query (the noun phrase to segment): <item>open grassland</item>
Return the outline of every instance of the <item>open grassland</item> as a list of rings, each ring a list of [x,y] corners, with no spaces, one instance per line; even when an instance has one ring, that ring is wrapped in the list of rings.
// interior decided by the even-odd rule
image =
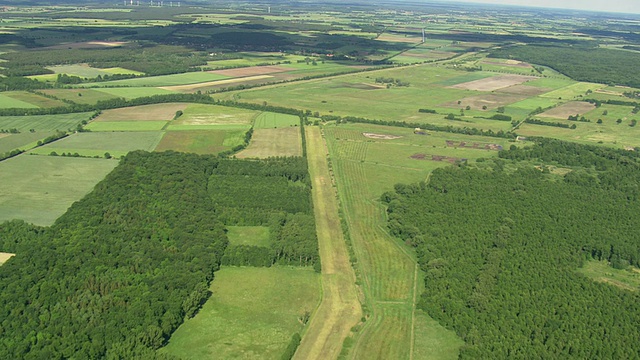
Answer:
[[[14,128],[21,132],[29,132],[32,128],[35,132],[46,131],[54,131],[58,130],[65,131],[69,129],[74,129],[83,121],[88,120],[92,113],[73,113],[71,114],[49,115],[17,116],[0,116],[0,129],[12,129]]]
[[[219,87],[223,85],[234,85],[237,83],[246,83],[252,81],[269,79],[274,77],[270,75],[257,75],[245,77],[225,79],[192,84],[181,85],[167,86],[163,86],[159,88],[171,91],[191,93],[195,92],[199,90],[206,91],[212,88]]]
[[[54,132],[43,132],[41,131],[32,133],[30,132],[25,132],[17,134],[0,134],[0,153],[4,153],[16,149],[20,149],[24,150],[36,146],[37,141],[44,139],[49,136],[54,134]]]
[[[595,281],[605,283],[627,290],[635,292],[640,291],[640,269],[629,266],[627,269],[616,269],[610,266],[607,261],[603,261],[589,260],[591,261],[586,261],[584,266],[577,271],[579,272]]]
[[[312,193],[319,249],[322,267],[322,300],[317,310],[312,316],[306,332],[293,359],[302,360],[315,360],[336,359],[340,354],[344,340],[349,336],[352,327],[359,323],[362,313],[358,292],[355,283],[356,279],[349,260],[349,254],[341,229],[340,220],[338,216],[338,205],[327,161],[326,148],[319,127],[305,128],[306,133],[309,169],[312,180]]]
[[[96,91],[102,92],[107,94],[107,95],[125,98],[126,99],[132,99],[142,97],[157,95],[170,94],[175,92],[168,90],[159,88],[149,87],[117,87],[113,88],[95,88]],[[83,89],[84,92],[88,89]]]
[[[4,264],[5,262],[15,255],[16,254],[0,252],[0,265]]]
[[[271,244],[269,236],[270,236],[269,228],[265,226],[227,226],[227,235],[231,245],[244,245],[257,246],[270,247]]]
[[[592,92],[605,87],[607,85],[593,83],[579,82],[580,83],[575,83],[541,95],[541,97],[556,98],[566,100],[576,99],[582,96],[585,96],[589,90]]]
[[[171,122],[171,127],[178,126],[185,128],[193,127],[193,129],[202,126],[209,127],[212,129],[218,128],[222,129],[225,127],[250,128],[256,116],[260,115],[259,111],[248,110],[214,105],[198,104],[189,104],[183,111],[183,115]]]
[[[118,96],[99,91],[92,89],[47,89],[45,90],[41,90],[43,93],[51,95],[62,100],[66,100],[81,104],[94,104],[98,101],[112,99]]]
[[[176,74],[156,76],[101,82],[82,84],[82,87],[152,87],[167,86],[191,84],[227,79],[229,77],[208,72],[191,72],[187,73]]]
[[[140,131],[158,131],[163,129],[168,122],[166,121],[112,121],[110,122],[104,121],[92,122],[85,127],[88,130],[98,132],[102,131],[105,132],[111,131],[117,132]]]
[[[6,95],[4,94],[0,94],[0,108],[36,108],[39,107],[35,105]]]
[[[95,184],[104,178],[119,162],[111,160],[84,158],[74,158],[28,155],[20,155],[0,162],[0,181],[3,185],[0,189],[0,221],[15,219],[20,219],[42,226],[49,226],[61,215],[66,211],[69,206],[92,190]]]
[[[306,312],[313,312],[320,299],[320,276],[309,268],[295,268],[275,266],[268,268],[238,267],[226,267],[217,272],[211,287],[212,295],[195,317],[188,320],[174,332],[168,344],[162,351],[186,359],[279,359],[287,346],[293,334],[302,330],[303,326],[297,319]]]
[[[254,122],[254,128],[257,129],[280,128],[284,127],[299,126],[300,124],[300,118],[294,115],[284,114],[269,112],[264,112],[257,116]]]
[[[436,354],[442,358],[456,358],[462,341],[435,321],[415,309],[415,298],[422,289],[422,280],[418,273],[413,253],[409,248],[390,237],[386,231],[386,218],[384,210],[378,200],[382,192],[392,190],[395,183],[409,183],[425,180],[432,169],[451,165],[446,159],[468,159],[485,158],[497,156],[497,150],[484,149],[489,145],[507,146],[507,140],[484,137],[477,137],[444,133],[432,133],[428,135],[417,135],[410,129],[361,124],[349,124],[324,127],[342,205],[348,224],[354,251],[358,261],[357,265],[370,316],[356,340],[350,358],[394,359],[431,358]],[[434,355],[432,349],[438,349]]]
[[[238,158],[264,158],[276,156],[302,156],[301,136],[299,127],[287,127],[289,128],[271,129],[256,129],[253,133],[251,141],[248,147],[237,155]]]
[[[122,68],[108,68],[104,69],[100,68],[94,68],[87,64],[73,64],[71,65],[60,65],[48,67],[48,69],[52,70],[56,74],[65,74],[73,76],[77,76],[83,78],[93,78],[100,76],[115,74],[131,74],[140,75],[144,73],[135,71]],[[34,78],[41,79],[41,76],[34,76]]]
[[[180,103],[164,103],[158,104],[137,106],[106,110],[101,113],[94,121],[99,122],[133,121],[167,121],[172,120],[175,116],[177,111],[181,111],[185,109],[188,104]]]
[[[518,135],[529,136],[540,136],[594,145],[603,144],[619,148],[631,147],[632,148],[640,146],[640,126],[630,127],[630,120],[626,120],[619,124],[613,120],[603,120],[603,124],[597,124],[593,118],[590,122],[581,122],[553,119],[554,122],[559,122],[571,125],[576,124],[576,129],[571,129],[531,124],[522,124],[517,131]]]
[[[585,102],[575,101],[571,101],[550,109],[538,115],[544,117],[549,117],[566,120],[569,116],[573,116],[579,114],[584,114],[589,112],[595,109],[595,105]]]
[[[235,146],[242,144],[245,132],[241,130],[183,130],[181,131],[167,131],[157,147],[155,151],[175,150],[173,151],[187,152],[201,154],[216,154],[223,151],[228,150]]]
[[[36,107],[46,108],[63,106],[67,105],[63,102],[58,100],[52,99],[36,94],[31,93],[24,91],[8,91],[10,92],[5,92],[1,95],[7,96],[20,101],[34,105]]]
[[[67,153],[77,153],[82,156],[98,156],[102,157],[107,152],[114,157],[120,157],[125,155],[130,151],[139,150],[152,151],[155,149],[163,135],[159,130],[155,132],[85,132],[74,134],[62,139],[37,148],[29,152],[31,153],[47,155],[54,151],[58,154]]]

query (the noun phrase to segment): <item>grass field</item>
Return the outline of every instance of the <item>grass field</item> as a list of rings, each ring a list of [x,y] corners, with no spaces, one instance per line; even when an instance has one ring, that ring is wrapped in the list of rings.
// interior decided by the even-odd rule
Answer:
[[[4,153],[16,149],[20,149],[24,150],[31,147],[35,146],[39,140],[41,140],[55,133],[53,132],[43,132],[42,131],[33,133],[29,132],[25,132],[17,134],[4,134],[0,135],[0,153]]]
[[[603,88],[607,85],[591,83],[579,82],[564,87],[541,95],[541,97],[552,98],[556,98],[566,100],[575,99],[581,96],[585,96],[588,90],[595,91],[599,89]]]
[[[49,226],[61,215],[62,215],[73,202],[78,200],[93,189],[94,185],[98,182],[117,165],[117,161],[112,160],[81,158],[74,158],[28,155],[20,155],[0,162],[0,181],[3,185],[0,189],[0,221],[15,219],[20,219],[42,226]]]
[[[32,150],[29,152],[36,154],[47,155],[54,151],[58,154],[67,153],[77,153],[82,156],[103,156],[107,151],[114,157],[118,158],[126,155],[129,151],[140,150],[151,151],[155,149],[163,135],[161,131],[155,132],[84,132],[71,135],[65,138]]]
[[[6,95],[4,94],[0,94],[0,108],[37,108],[37,106],[28,102],[23,101]]]
[[[122,68],[108,68],[104,69],[91,67],[87,64],[74,64],[70,65],[62,65],[47,67],[54,72],[57,78],[57,74],[64,74],[86,78],[94,78],[100,75],[101,76],[115,74],[130,74],[141,75],[142,73],[135,71]],[[42,76],[35,76],[32,78],[42,79]]]
[[[82,87],[150,87],[169,86],[191,84],[227,79],[228,77],[207,72],[191,72],[186,73],[156,76],[128,79],[103,82],[89,83],[82,84]]]
[[[117,132],[140,131],[158,131],[163,129],[168,122],[166,121],[112,121],[110,122],[104,121],[92,122],[85,127],[88,130],[98,132],[104,132],[113,131]]]
[[[303,326],[297,319],[306,312],[314,312],[320,299],[320,276],[309,268],[294,268],[274,266],[269,268],[237,267],[226,267],[217,272],[211,287],[212,295],[197,315],[180,326],[172,336],[167,346],[160,351],[178,356],[183,359],[279,359],[293,334],[302,331]]]
[[[48,115],[20,116],[0,116],[0,129],[10,129],[15,128],[22,133],[29,132],[33,128],[35,132],[48,131],[54,131],[58,130],[65,131],[69,129],[74,129],[83,121],[88,120],[92,113],[70,113],[72,114]]]
[[[157,88],[149,87],[117,87],[115,88],[94,88],[95,91],[99,91],[111,96],[121,97],[127,99],[157,95],[170,94],[175,92],[169,90]],[[82,91],[86,91],[90,89],[82,89]]]
[[[283,127],[300,126],[300,119],[298,116],[268,112],[263,112],[255,119],[254,124],[254,129],[282,128]]]
[[[182,103],[163,103],[161,104],[157,104],[137,106],[113,109],[103,111],[94,121],[99,122],[132,121],[171,121],[175,116],[177,111],[182,111],[189,105]]]
[[[269,129],[256,129],[253,133],[251,141],[248,147],[244,150],[237,154],[237,158],[264,158],[276,156],[302,156],[301,136],[299,127],[287,127],[289,128]]]
[[[114,98],[118,96],[93,89],[44,89],[46,90],[41,90],[42,92],[56,97],[63,100],[68,100],[76,103],[83,104],[94,104],[98,101],[102,100],[106,100]]]
[[[218,127],[222,129],[229,126],[237,128],[250,128],[254,120],[260,113],[259,111],[248,110],[221,106],[201,104],[189,104],[183,111],[183,115],[171,123],[171,127],[181,126],[187,129],[192,126],[194,130],[199,126],[211,127],[214,128]]]
[[[607,261],[602,261],[590,260],[585,263],[584,267],[577,270],[579,272],[595,281],[605,283],[627,290],[636,292],[640,290],[640,269],[629,267],[626,269],[616,269],[610,266]]]
[[[183,130],[181,131],[167,131],[157,147],[155,151],[175,150],[173,151],[187,152],[201,154],[215,154],[232,148],[243,143],[245,131],[241,130]]]
[[[52,99],[36,94],[31,93],[24,91],[9,91],[1,94],[23,102],[31,104],[37,107],[46,108],[63,106],[67,105],[63,102],[58,100]]]
[[[227,235],[231,245],[247,245],[269,247],[271,244],[269,236],[269,228],[265,226],[227,226]]]
[[[338,205],[328,166],[325,146],[319,127],[305,128],[306,133],[309,169],[312,180],[312,193],[319,249],[322,267],[322,300],[316,312],[312,315],[308,328],[294,357],[296,360],[336,359],[341,352],[343,342],[350,334],[350,329],[359,322],[362,314],[358,292],[355,283],[355,276],[349,260],[349,255],[341,229],[340,220],[338,216]]]

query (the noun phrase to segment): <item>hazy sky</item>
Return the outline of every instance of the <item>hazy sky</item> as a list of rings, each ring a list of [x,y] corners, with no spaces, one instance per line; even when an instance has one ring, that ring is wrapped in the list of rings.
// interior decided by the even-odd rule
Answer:
[[[461,0],[467,2],[473,2],[493,4],[501,4],[544,7],[567,8],[571,9],[590,10],[629,13],[640,13],[640,0]]]

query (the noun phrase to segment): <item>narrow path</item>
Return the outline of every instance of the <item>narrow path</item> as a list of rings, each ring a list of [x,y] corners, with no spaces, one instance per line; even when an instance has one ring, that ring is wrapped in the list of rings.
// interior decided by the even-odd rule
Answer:
[[[293,359],[304,360],[320,359],[325,360],[336,359],[340,353],[344,339],[350,334],[350,329],[360,321],[362,312],[355,283],[355,275],[350,263],[348,251],[343,236],[338,215],[338,204],[331,181],[327,159],[327,152],[319,127],[306,127],[307,154],[310,174],[312,178],[312,192],[316,222],[320,256],[322,264],[322,278],[323,298],[319,307],[313,315],[308,328]]]

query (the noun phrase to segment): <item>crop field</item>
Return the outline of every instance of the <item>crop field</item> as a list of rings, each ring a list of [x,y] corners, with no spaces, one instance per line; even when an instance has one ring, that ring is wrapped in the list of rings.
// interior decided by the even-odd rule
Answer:
[[[294,333],[302,333],[303,326],[297,319],[307,312],[314,312],[320,300],[320,276],[311,269],[274,266],[269,268],[239,267],[226,267],[215,273],[216,277],[211,286],[212,295],[195,317],[186,321],[173,334],[167,346],[160,351],[187,359],[279,359]]]
[[[6,95],[4,94],[0,94],[0,108],[36,108],[39,107],[35,105]]]
[[[214,105],[196,104],[189,104],[183,111],[183,115],[171,122],[169,129],[222,129],[246,129],[250,128],[254,120],[260,113],[259,111],[248,110]]]
[[[99,122],[91,122],[84,128],[90,131],[101,132],[117,132],[140,131],[159,131],[163,129],[168,122],[166,121],[113,121],[109,122],[105,121]]]
[[[98,76],[108,75],[115,74],[130,74],[141,75],[142,73],[136,71],[120,68],[108,68],[104,69],[91,67],[87,64],[74,64],[72,65],[60,65],[48,67],[48,69],[52,70],[56,74],[64,74],[86,78],[94,78]],[[35,78],[41,79],[41,76],[35,76]]]
[[[525,82],[536,78],[532,76],[514,75],[499,75],[458,84],[451,86],[454,88],[467,90],[484,91],[493,91],[524,83]]]
[[[48,108],[52,107],[65,106],[64,102],[58,100],[52,99],[36,94],[31,93],[24,91],[10,91],[2,93],[2,95],[10,97],[19,101],[31,104],[35,106],[35,107]]]
[[[299,126],[300,124],[300,120],[299,116],[284,114],[268,112],[264,112],[257,116],[254,122],[254,128],[257,129],[280,128],[284,127]]]
[[[149,87],[116,87],[112,88],[92,88],[96,91],[102,92],[108,95],[117,97],[121,97],[127,99],[132,99],[142,97],[157,95],[170,94],[175,92],[168,90],[159,88]],[[84,89],[81,91],[86,91],[90,89]]]
[[[102,82],[82,84],[82,87],[152,87],[167,86],[191,84],[199,83],[218,80],[226,79],[229,77],[208,72],[190,72],[188,73],[155,76]]]
[[[253,132],[252,139],[248,147],[244,150],[237,154],[237,158],[264,158],[276,156],[302,156],[301,136],[299,127],[287,127],[289,128],[269,129],[257,129]]]
[[[171,121],[175,116],[177,111],[182,111],[189,105],[182,103],[164,103],[162,104],[155,104],[113,109],[103,111],[94,121],[99,122],[135,121]]]
[[[94,104],[98,101],[112,99],[119,96],[110,94],[100,91],[93,89],[44,89],[46,90],[41,90],[43,93],[51,95],[62,100],[66,100],[81,104]]]
[[[589,112],[595,109],[595,105],[586,102],[572,101],[558,106],[543,113],[538,116],[555,118],[566,120],[570,115],[584,114]]]
[[[635,292],[640,291],[640,270],[631,266],[626,269],[615,269],[606,261],[601,261],[591,260],[585,262],[585,265],[577,271],[579,272],[595,281],[605,283],[627,290]]]
[[[15,219],[20,219],[42,226],[49,226],[61,215],[66,211],[69,206],[92,190],[96,183],[103,179],[119,162],[112,160],[85,158],[75,158],[31,155],[22,155],[0,162],[0,181],[3,185],[0,189],[0,221]]]
[[[582,143],[591,144],[605,144],[609,146],[620,148],[634,148],[640,146],[640,129],[638,126],[630,127],[630,120],[625,120],[619,124],[613,120],[603,120],[603,124],[597,124],[593,118],[590,123],[563,120],[553,120],[571,125],[575,124],[577,129],[571,129],[531,124],[522,124],[517,133],[526,136],[541,136]]]
[[[227,226],[228,233],[227,234],[231,245],[245,245],[269,247],[271,246],[269,228],[265,226]]]
[[[199,83],[182,85],[166,86],[158,87],[161,89],[172,91],[190,93],[195,92],[199,90],[204,91],[225,85],[234,85],[238,83],[248,83],[248,82],[261,80],[274,78],[270,75],[256,75],[254,76],[250,76],[238,78],[232,78],[228,79],[211,81]]]
[[[74,129],[83,121],[88,120],[92,113],[73,113],[71,114],[49,115],[17,116],[0,116],[0,129],[11,129],[15,128],[22,133],[23,132],[29,132],[33,128],[35,132],[46,131],[54,131],[59,130],[64,131],[68,129]]]
[[[586,95],[587,91],[596,91],[606,86],[605,85],[592,83],[578,82],[553,91],[552,91],[539,96],[543,97],[552,98],[556,98],[566,100],[577,99],[578,97]]]
[[[180,131],[166,131],[155,151],[175,150],[173,151],[187,152],[201,154],[216,154],[223,151],[228,150],[235,146],[243,143],[244,131],[240,130],[184,130]]]
[[[67,137],[29,151],[34,154],[49,155],[52,151],[58,154],[67,153],[77,153],[82,156],[98,156],[103,157],[106,151],[112,156],[118,158],[124,156],[130,151],[138,150],[153,151],[164,134],[158,131],[156,132],[85,132],[73,134]]]
[[[348,124],[324,127],[341,201],[347,220],[363,288],[371,314],[353,348],[352,358],[407,358],[427,354],[435,348],[446,358],[455,358],[463,341],[424,314],[414,315],[414,299],[423,283],[417,272],[411,251],[388,235],[385,229],[385,213],[378,200],[382,193],[393,189],[393,185],[399,182],[408,183],[424,180],[433,169],[450,165],[446,162],[414,160],[411,155],[419,152],[443,155],[471,160],[481,157],[496,157],[498,151],[448,145],[447,140],[457,145],[461,142],[485,144],[498,142],[505,147],[507,140],[433,132],[429,135],[417,135],[410,129],[360,124]],[[414,334],[429,334],[428,338],[419,340]],[[412,349],[412,338],[417,339]]]
[[[41,131],[39,132],[25,132],[17,134],[0,134],[0,154],[16,149],[22,149],[24,150],[36,146],[37,141],[41,140],[49,136],[54,134],[54,132]]]
[[[256,66],[240,68],[230,69],[221,70],[209,71],[211,73],[220,75],[228,77],[244,77],[269,74],[290,71],[291,69],[290,67],[279,65],[273,66]]]

